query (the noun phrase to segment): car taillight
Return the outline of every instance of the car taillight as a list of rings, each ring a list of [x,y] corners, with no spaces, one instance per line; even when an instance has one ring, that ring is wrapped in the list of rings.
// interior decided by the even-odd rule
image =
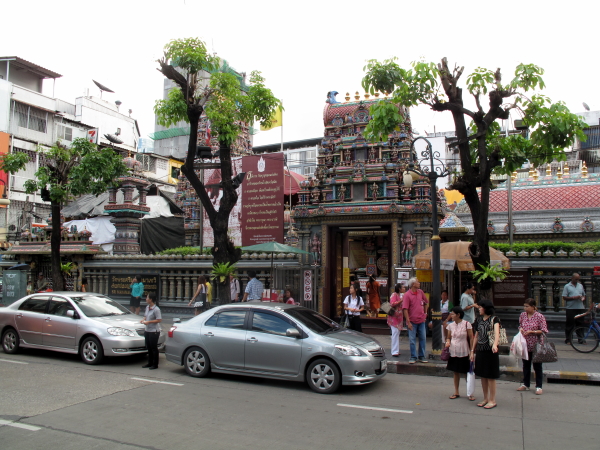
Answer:
[[[168,332],[168,336],[169,338],[173,338],[173,333],[176,329],[177,328],[176,326],[172,326],[169,330]]]

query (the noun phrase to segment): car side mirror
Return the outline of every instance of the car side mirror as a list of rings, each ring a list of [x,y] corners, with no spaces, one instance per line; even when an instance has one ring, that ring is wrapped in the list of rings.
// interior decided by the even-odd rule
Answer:
[[[298,329],[294,328],[288,328],[286,331],[286,336],[288,337],[292,337],[299,338],[301,335]]]
[[[174,318],[173,321],[173,323],[181,323],[181,319],[179,318]]]
[[[75,318],[75,311],[71,310],[70,310],[66,312],[66,316],[71,318]]]

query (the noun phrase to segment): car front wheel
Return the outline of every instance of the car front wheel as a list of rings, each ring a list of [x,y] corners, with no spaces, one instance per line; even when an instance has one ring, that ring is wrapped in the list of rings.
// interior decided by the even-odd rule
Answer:
[[[200,378],[208,375],[210,371],[210,360],[208,356],[204,350],[198,347],[192,347],[186,351],[184,358],[184,366],[187,373],[191,376]]]
[[[104,355],[103,348],[101,344],[97,338],[93,337],[88,337],[81,342],[80,350],[80,354],[82,359],[84,363],[92,365],[96,365],[100,363],[103,359]]]
[[[2,338],[2,345],[4,352],[10,354],[16,354],[19,350],[19,343],[20,341],[18,333],[15,329],[9,328],[3,333]]]
[[[307,369],[306,376],[307,383],[313,391],[323,394],[330,394],[337,391],[341,383],[341,374],[338,368],[331,360],[325,359],[317,359],[310,364]]]

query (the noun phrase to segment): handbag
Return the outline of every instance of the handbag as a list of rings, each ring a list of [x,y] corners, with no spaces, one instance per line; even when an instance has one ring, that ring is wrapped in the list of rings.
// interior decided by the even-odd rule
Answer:
[[[541,337],[536,344],[532,361],[534,363],[545,363],[556,362],[558,359],[557,354],[554,343],[548,341],[544,332],[543,331]]]
[[[339,324],[341,327],[348,328],[349,326],[349,317],[347,313],[345,313],[341,316]]]
[[[498,345],[507,345],[508,343],[507,335],[506,334],[506,330],[501,326],[503,325],[499,324],[499,341]],[[488,335],[489,345],[492,346],[494,345],[494,329],[493,325],[495,316],[494,315],[491,319],[491,323],[492,325],[491,330],[488,331]]]
[[[450,351],[449,347],[444,347],[442,350],[440,358],[443,361],[448,361],[450,357]]]
[[[470,362],[469,372],[467,374],[467,395],[470,397],[474,395],[475,389],[475,382],[474,363]]]
[[[391,303],[386,301],[387,302],[382,303],[380,307],[380,309],[386,313],[387,315],[391,316],[395,315],[396,311],[396,309],[395,308],[391,306]]]

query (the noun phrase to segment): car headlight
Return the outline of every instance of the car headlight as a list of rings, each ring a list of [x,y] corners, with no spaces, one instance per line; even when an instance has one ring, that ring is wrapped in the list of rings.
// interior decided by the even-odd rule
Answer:
[[[354,346],[350,345],[338,344],[334,346],[338,351],[344,355],[349,356],[362,356],[362,354],[358,348]]]
[[[135,336],[134,332],[131,330],[123,328],[117,327],[112,327],[107,329],[107,332],[112,335],[117,336]]]

